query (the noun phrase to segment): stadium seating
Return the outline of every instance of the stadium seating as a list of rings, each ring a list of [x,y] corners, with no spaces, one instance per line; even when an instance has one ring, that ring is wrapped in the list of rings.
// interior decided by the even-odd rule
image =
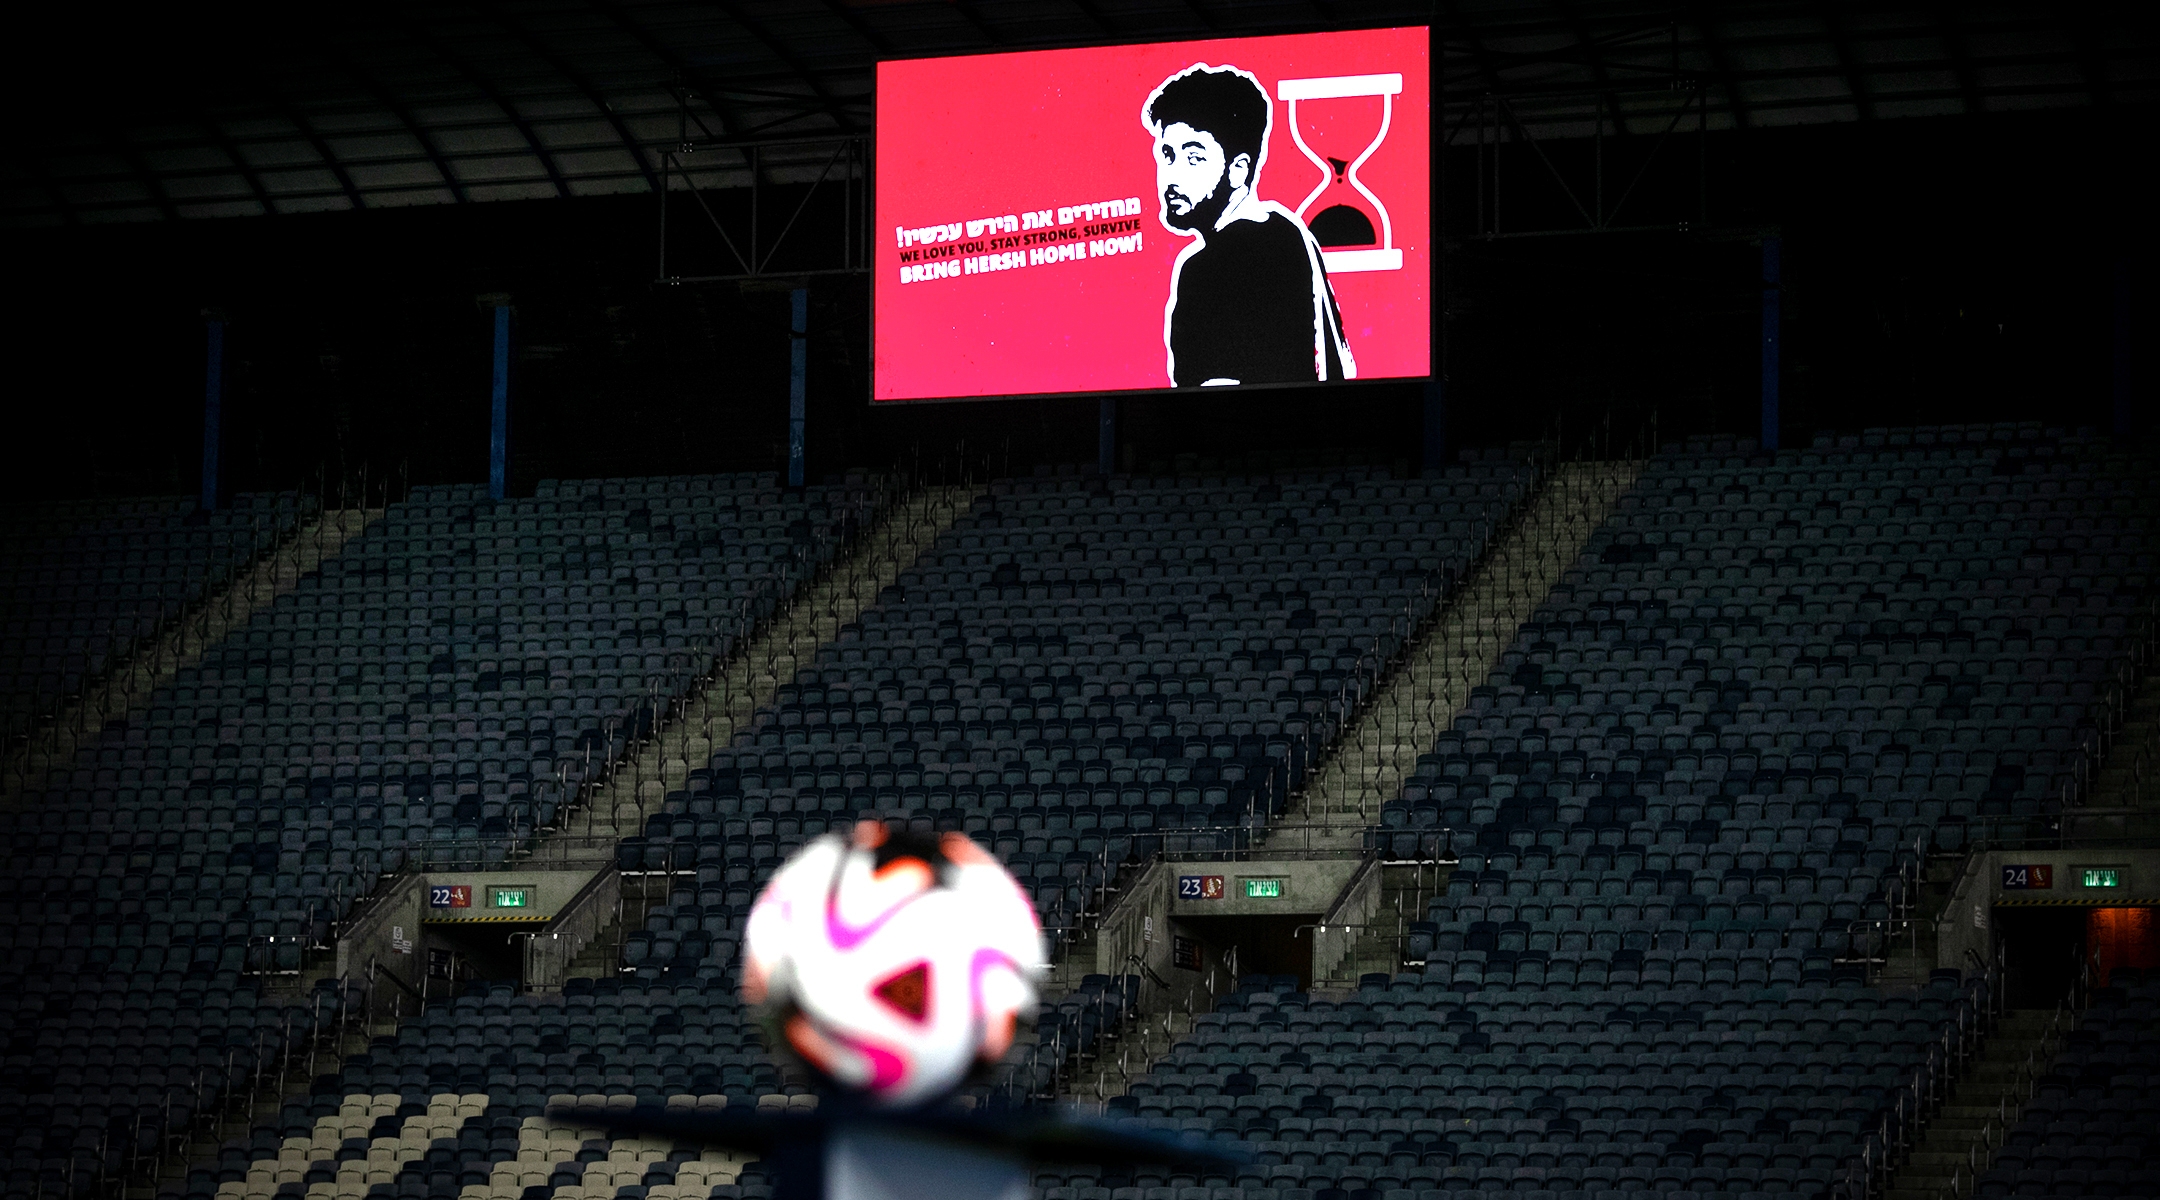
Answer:
[[[2081,722],[2141,625],[2152,560],[2152,479],[2107,468],[2102,447],[2029,429],[1914,430],[1885,445],[1752,456],[1700,443],[1654,462],[1384,814],[1379,847],[1395,855],[1453,849],[1461,864],[1406,942],[1402,974],[1374,977],[1347,1003],[1246,988],[1113,1106],[1160,1120],[1197,1120],[1261,1143],[1270,1186],[1590,1192],[1643,1186],[1738,1193],[1817,1193],[1858,1156],[1889,1103],[1977,998],[1972,986],[1943,971],[1915,998],[1866,986],[1867,922],[1891,917],[1915,855],[1991,831],[2012,832],[2056,809],[2082,776]]]
[[[0,740],[10,740],[28,728],[28,719],[102,675],[114,661],[294,528],[312,508],[313,500],[293,495],[241,495],[215,513],[203,514],[193,501],[177,498],[50,502],[0,507],[0,704]]]
[[[1048,927],[1066,930],[1117,867],[1163,844],[1228,845],[1237,827],[1266,822],[1309,762],[1339,733],[1343,688],[1364,688],[1524,494],[1529,468],[1498,463],[1417,481],[1235,481],[1219,486],[1090,485],[1052,479],[996,485],[887,596],[806,667],[766,711],[621,849],[626,868],[665,855],[699,863],[699,904],[740,912],[760,869],[834,823],[873,813],[978,835],[1029,883]]]
[[[302,954],[384,872],[427,860],[486,862],[551,818],[558,758],[591,746],[603,762],[636,727],[640,706],[680,689],[736,619],[759,616],[832,550],[834,526],[865,515],[843,487],[782,494],[766,476],[595,481],[542,489],[536,498],[488,505],[474,487],[422,488],[203,657],[4,816],[6,867],[0,886],[0,1024],[12,1029],[0,1106],[41,1124],[14,1148],[12,1172],[82,1186],[124,1161],[130,1149],[240,1085],[344,1001],[335,987],[294,1007],[261,1002],[252,972],[298,970]],[[119,1017],[124,1041],[100,1036]]]
[[[1868,922],[1895,914],[1914,854],[2043,818],[2081,778],[2080,716],[2138,629],[2151,562],[2148,482],[2109,468],[2104,447],[2027,428],[1889,433],[1772,456],[1705,442],[1657,458],[1373,831],[1384,853],[1457,853],[1461,867],[1407,940],[1402,968],[1347,993],[1301,994],[1282,979],[1247,979],[1111,1111],[1251,1145],[1253,1165],[1212,1176],[1061,1170],[1037,1181],[1063,1200],[1407,1200],[1407,1192],[1817,1194],[1841,1176],[1977,993],[1951,972],[1910,993],[1870,985]],[[411,1021],[174,1190],[176,1195],[248,1194],[761,1197],[762,1168],[585,1136],[539,1118],[551,1096],[695,1106],[808,1103],[771,1067],[733,997],[731,962],[742,914],[763,876],[803,840],[866,815],[973,833],[1015,866],[1056,932],[1073,929],[1120,866],[1164,848],[1231,848],[1277,813],[1358,696],[1522,498],[1533,471],[1500,461],[1413,482],[1342,475],[1201,483],[1046,476],[998,484],[618,849],[620,865],[666,892],[625,939],[621,971],[544,998],[483,984]],[[65,944],[129,919],[97,890],[107,875],[177,895],[190,832],[227,855],[201,911],[310,933],[307,906],[434,855],[480,862],[551,816],[544,777],[594,739],[714,611],[706,562],[746,543],[702,535],[701,484],[631,481],[488,508],[457,492],[419,494],[348,548],[305,595],[258,618],[153,707],[141,741],[187,782],[153,793],[125,729],[34,806],[12,910],[57,974],[0,1002],[39,1021],[11,1068],[71,1053],[121,1079],[79,979],[152,981],[101,991],[127,1031],[177,996],[229,1047],[284,1016],[255,1003],[223,926],[189,931],[223,965],[151,975]],[[0,1087],[0,1108],[56,1114],[17,1142],[10,1178],[56,1183],[140,1110]],[[1135,981],[1092,977],[1042,1021],[1039,1052],[979,1098],[1015,1099],[1048,1086],[1060,1061],[1128,1020]],[[746,526],[801,531],[839,518],[839,497],[784,510],[769,494],[738,504]],[[650,588],[652,610],[594,630],[593,570]],[[799,562],[782,537],[742,556],[744,578]],[[552,566],[544,521],[595,525]],[[179,815],[139,825],[120,864],[120,811]],[[572,567],[588,572],[587,612],[574,611]],[[408,574],[430,572],[424,623]],[[494,571],[491,596],[456,571]]]
[[[2036,1095],[2004,1139],[1992,1168],[1981,1175],[1970,1194],[1985,1198],[2033,1195],[2150,1196],[2160,1191],[2160,1095],[2153,1080],[2160,1071],[2160,972],[2117,967],[2111,974],[2110,986],[2093,990],[2091,1005],[2038,1085]]]
[[[1202,827],[1210,838],[1265,811],[1337,727],[1325,712],[1330,691],[1370,671],[1474,555],[1526,489],[1526,467],[1505,462],[1402,483],[1342,476],[1168,487],[1051,477],[1002,485],[811,666],[621,851],[624,869],[672,885],[626,944],[621,978],[572,982],[562,998],[518,997],[499,987],[435,1008],[352,1060],[275,1131],[284,1138],[318,1138],[311,1152],[274,1136],[186,1185],[190,1195],[242,1184],[273,1189],[265,1155],[333,1155],[317,1129],[372,1095],[418,1110],[442,1097],[487,1096],[489,1120],[534,1129],[549,1098],[610,1095],[647,1102],[768,1103],[800,1089],[783,1081],[735,1004],[731,968],[740,920],[759,881],[803,839],[869,814],[975,831],[1023,870],[1049,911],[1073,916],[1106,869],[1151,851],[1164,828]],[[1038,1053],[979,1094],[985,1101],[1019,1100],[1051,1084],[1058,1064],[1118,1028],[1133,1010],[1137,981],[1093,976],[1042,1016]],[[458,1143],[391,1173],[393,1187],[432,1194],[481,1184],[505,1196],[531,1186],[573,1187],[571,1173],[507,1164],[499,1146]],[[683,1189],[686,1175],[656,1168],[608,1175],[614,1186]],[[737,1181],[713,1183],[755,1197],[764,1185],[755,1166]],[[298,1180],[335,1178],[334,1165],[278,1169]]]

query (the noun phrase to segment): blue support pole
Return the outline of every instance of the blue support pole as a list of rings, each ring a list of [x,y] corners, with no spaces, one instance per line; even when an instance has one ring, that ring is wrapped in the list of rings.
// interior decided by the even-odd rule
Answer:
[[[491,403],[491,427],[489,449],[489,497],[499,501],[506,497],[509,453],[509,382],[511,335],[511,309],[506,303],[493,308],[493,361]]]
[[[1106,478],[1113,474],[1115,469],[1118,405],[1116,397],[1105,396],[1099,399],[1098,426],[1098,474]]]
[[[220,485],[221,416],[224,375],[224,344],[227,321],[222,317],[213,315],[206,319],[207,336],[203,431],[199,508],[204,512],[213,512],[217,509]]]
[[[1760,446],[1767,451],[1779,450],[1782,318],[1781,307],[1781,237],[1772,235],[1764,238],[1762,244],[1762,316]]]
[[[808,289],[798,288],[791,291],[791,350],[788,455],[788,487],[801,488],[805,482],[806,383]]]

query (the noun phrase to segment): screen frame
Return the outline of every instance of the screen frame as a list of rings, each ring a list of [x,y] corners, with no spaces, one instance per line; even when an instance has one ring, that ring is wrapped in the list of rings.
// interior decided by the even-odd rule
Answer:
[[[958,54],[935,52],[881,54],[872,60],[871,126],[866,157],[866,216],[870,226],[867,238],[877,237],[877,213],[880,112],[885,97],[876,84],[882,67],[888,63],[974,59],[1019,54],[1305,36],[1423,29],[1427,42],[1427,170],[1429,189],[1425,287],[1428,300],[1427,373],[1362,379],[1221,386],[1095,389],[926,396],[886,400],[877,399],[877,297],[882,281],[879,267],[869,266],[870,293],[867,297],[865,403],[871,410],[895,410],[914,406],[1053,399],[1094,400],[1146,397],[1173,398],[1317,389],[1334,390],[1390,385],[1430,385],[1440,377],[1438,357],[1444,311],[1438,291],[1444,248],[1438,236],[1439,164],[1443,144],[1438,87],[1437,23],[1359,23],[1340,27],[1297,27],[1261,33],[1229,33],[1168,39],[1103,38]]]

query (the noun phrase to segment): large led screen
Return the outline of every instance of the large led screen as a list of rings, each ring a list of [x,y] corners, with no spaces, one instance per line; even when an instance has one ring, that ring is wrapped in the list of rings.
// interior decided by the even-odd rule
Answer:
[[[874,402],[1414,378],[1430,374],[1430,239],[1428,35],[1421,27],[881,62],[876,76]]]

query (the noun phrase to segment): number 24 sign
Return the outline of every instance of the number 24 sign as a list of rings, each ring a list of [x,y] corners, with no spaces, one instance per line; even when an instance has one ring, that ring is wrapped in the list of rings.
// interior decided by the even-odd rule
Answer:
[[[2003,890],[2052,890],[2052,864],[2036,864],[2014,865],[2007,864],[2002,867],[2002,879],[2001,886]]]

